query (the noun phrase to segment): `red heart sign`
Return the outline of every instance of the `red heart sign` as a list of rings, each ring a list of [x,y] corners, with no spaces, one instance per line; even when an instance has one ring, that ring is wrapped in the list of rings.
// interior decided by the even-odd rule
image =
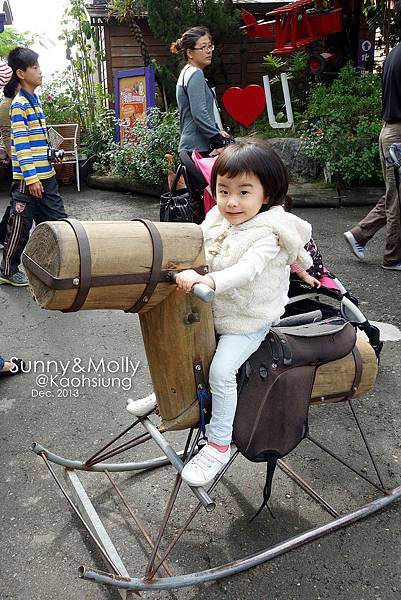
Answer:
[[[232,87],[227,89],[224,93],[222,99],[225,109],[231,117],[242,125],[247,126],[251,125],[261,114],[264,110],[266,106],[266,102],[264,90],[260,85],[252,84],[242,89],[239,87]]]

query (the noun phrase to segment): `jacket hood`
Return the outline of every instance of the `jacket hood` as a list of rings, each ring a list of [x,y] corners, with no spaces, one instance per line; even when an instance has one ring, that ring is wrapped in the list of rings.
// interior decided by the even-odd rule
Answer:
[[[287,212],[280,206],[275,206],[266,211],[259,213],[253,218],[239,225],[231,225],[234,230],[245,230],[259,228],[268,228],[277,236],[280,247],[287,252],[289,264],[296,263],[301,267],[305,269],[309,268],[312,264],[312,260],[309,254],[304,248],[305,244],[311,239],[312,229],[310,224],[306,221],[292,214]],[[214,237],[214,232],[220,231],[222,226],[230,227],[230,224],[219,212],[216,205],[207,215],[208,224],[213,226],[213,235],[209,228],[208,238]]]

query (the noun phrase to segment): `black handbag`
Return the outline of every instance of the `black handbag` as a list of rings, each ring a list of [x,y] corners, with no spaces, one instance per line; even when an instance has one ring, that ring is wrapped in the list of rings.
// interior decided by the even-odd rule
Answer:
[[[204,219],[203,195],[197,191],[191,192],[188,175],[185,165],[179,164],[173,183],[169,191],[161,195],[160,206],[160,221],[165,222],[174,222],[201,223]],[[178,180],[183,175],[186,187],[181,189],[177,189]]]

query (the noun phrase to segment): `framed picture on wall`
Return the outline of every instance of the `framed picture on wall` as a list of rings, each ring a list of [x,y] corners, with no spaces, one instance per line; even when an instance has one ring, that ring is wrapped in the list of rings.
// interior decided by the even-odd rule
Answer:
[[[151,67],[142,67],[138,68],[119,71],[115,73],[115,106],[116,118],[122,121],[129,129],[134,128],[136,123],[143,123],[147,121],[149,108],[155,107],[155,82],[154,69]],[[123,142],[125,128],[117,124],[116,133],[117,141]]]

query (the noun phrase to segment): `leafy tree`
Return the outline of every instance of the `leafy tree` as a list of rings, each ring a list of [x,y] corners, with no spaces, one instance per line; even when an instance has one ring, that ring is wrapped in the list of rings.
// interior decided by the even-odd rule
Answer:
[[[378,46],[383,48],[385,54],[387,55],[389,51],[394,45],[400,41],[400,30],[395,26],[392,8],[393,4],[393,0],[363,0],[362,9],[363,14],[367,17],[369,28],[374,31],[379,31],[380,35],[378,42]]]
[[[209,28],[214,39],[218,44],[226,36],[238,33],[239,17],[239,12],[233,8],[232,0],[157,0],[147,0],[149,25],[155,35],[169,44],[180,36],[186,29],[198,25],[203,25]]]
[[[83,126],[90,129],[96,120],[98,113],[103,111],[103,99],[101,89],[95,82],[98,62],[102,60],[98,39],[94,34],[85,7],[85,0],[70,0],[69,5],[64,14],[62,23],[63,31],[60,39],[65,42],[67,59],[71,62],[68,68],[71,75],[73,94],[80,112],[80,121]]]
[[[78,99],[75,92],[75,87],[72,75],[70,70],[67,69],[62,72],[56,72],[49,81],[42,85],[40,89],[40,93],[41,99],[48,124],[73,123],[77,122],[81,124],[81,110]]]
[[[305,153],[327,168],[334,180],[348,184],[375,183],[382,181],[381,167],[377,140],[381,129],[381,88],[380,79],[377,74],[361,74],[351,65],[347,65],[341,70],[337,79],[329,86],[320,83],[311,88],[308,106],[305,116],[309,120],[303,136]]]
[[[4,31],[0,34],[0,58],[6,59],[10,51],[14,48],[18,46],[25,47],[31,47],[35,40],[35,37],[28,32],[20,32],[12,27],[5,27]]]

